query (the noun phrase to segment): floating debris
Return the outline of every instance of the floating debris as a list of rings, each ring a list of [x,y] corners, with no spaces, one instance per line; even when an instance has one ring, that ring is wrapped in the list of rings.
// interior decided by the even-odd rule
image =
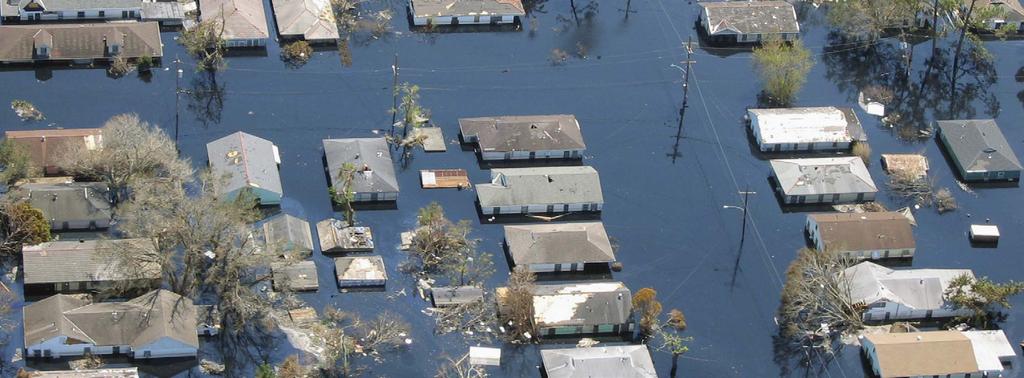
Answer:
[[[37,109],[32,103],[24,100],[13,100],[11,103],[11,107],[19,118],[20,118],[24,121],[39,121],[45,119],[45,117],[42,112]]]

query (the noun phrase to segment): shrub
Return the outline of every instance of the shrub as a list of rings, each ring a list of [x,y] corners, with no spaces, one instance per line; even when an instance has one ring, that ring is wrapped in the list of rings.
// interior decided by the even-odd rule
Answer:
[[[934,195],[934,199],[937,209],[940,213],[944,213],[950,211],[956,210],[958,207],[956,200],[948,188],[940,188]]]
[[[869,165],[870,161],[871,149],[869,144],[865,142],[855,142],[852,146],[851,152],[856,156],[861,158],[865,165]]]
[[[128,62],[123,56],[118,55],[114,57],[108,70],[109,74],[115,77],[121,77],[129,73],[132,69],[131,65]]]
[[[305,41],[296,41],[283,46],[281,53],[281,57],[283,61],[296,68],[306,63],[311,57],[313,53],[312,47]]]

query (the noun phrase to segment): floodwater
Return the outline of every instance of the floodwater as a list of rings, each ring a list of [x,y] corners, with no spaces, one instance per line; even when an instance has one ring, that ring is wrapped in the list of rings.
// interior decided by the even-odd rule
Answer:
[[[683,73],[675,67],[686,55],[681,42],[696,35],[697,6],[693,1],[633,0],[627,14],[624,1],[577,1],[578,23],[566,1],[531,1],[530,20],[520,30],[426,33],[410,30],[401,0],[381,5],[395,9],[394,34],[377,39],[361,34],[350,43],[351,66],[344,66],[337,50],[319,51],[307,65],[293,70],[278,59],[279,46],[272,42],[264,56],[234,56],[214,80],[193,72],[192,62],[175,42],[176,32],[164,32],[165,59],[151,78],[108,78],[102,69],[9,70],[0,72],[0,101],[31,100],[48,118],[42,123],[22,123],[10,111],[0,112],[0,129],[97,127],[114,114],[132,112],[178,136],[181,153],[203,166],[206,143],[239,129],[273,141],[281,148],[285,198],[281,209],[314,222],[333,216],[321,163],[321,138],[376,136],[390,125],[392,61],[399,54],[400,80],[421,86],[422,102],[450,141],[457,138],[458,117],[512,114],[576,114],[589,147],[583,162],[601,173],[606,203],[601,219],[620,247],[618,257],[626,269],[612,275],[634,289],[654,287],[666,310],[679,307],[687,316],[691,350],[679,360],[682,376],[862,376],[865,371],[857,348],[841,349],[832,361],[818,360],[809,371],[773,349],[774,317],[785,269],[803,242],[804,211],[783,211],[768,185],[768,162],[753,153],[742,118],[745,108],[757,106],[758,83],[749,52],[738,49],[695,49],[687,109],[679,132]],[[810,7],[800,9],[803,42],[814,52],[816,62],[796,106],[855,106],[860,87],[886,84],[897,93],[900,111],[912,119],[910,128],[891,129],[857,108],[873,149],[870,171],[880,189],[885,186],[878,153],[925,152],[938,185],[952,188],[961,209],[942,216],[927,208],[916,211],[918,250],[912,267],[967,268],[996,280],[1022,279],[1024,210],[1020,188],[975,188],[971,194],[956,187],[953,173],[934,139],[919,139],[915,128],[947,114],[997,119],[1016,152],[1024,154],[1024,82],[1024,41],[992,41],[985,44],[995,57],[992,66],[968,68],[960,80],[962,89],[951,106],[948,93],[948,64],[940,75],[943,89],[919,89],[920,76],[932,51],[929,40],[914,44],[913,71],[908,82],[899,82],[901,52],[894,39],[886,39],[869,50],[855,49],[829,38],[821,11]],[[358,212],[358,222],[372,227],[390,276],[386,293],[337,293],[330,258],[314,253],[320,276],[320,291],[300,296],[319,309],[328,304],[369,317],[385,309],[401,315],[413,325],[413,344],[403,351],[386,355],[383,364],[363,360],[368,376],[432,376],[443,355],[462,355],[469,344],[459,336],[434,336],[432,320],[419,312],[428,305],[412,295],[414,282],[395,268],[405,257],[398,249],[399,233],[413,227],[417,209],[437,200],[452,219],[471,219],[482,248],[495,253],[497,271],[489,284],[500,285],[508,271],[500,250],[501,226],[478,218],[472,191],[419,189],[419,168],[466,168],[474,183],[488,180],[471,153],[450,142],[448,153],[418,153],[399,175],[402,192],[396,209]],[[504,346],[502,367],[488,369],[495,376],[538,376],[538,348]],[[965,235],[969,225],[987,220],[1000,226],[1004,235],[997,248],[972,249]],[[1003,326],[1013,344],[1024,339],[1024,297],[1017,297]],[[758,192],[750,197],[747,239],[740,250],[741,211],[722,207],[741,205],[740,189]],[[182,59],[180,123],[175,131],[175,56]],[[667,376],[672,363],[668,353],[652,352],[659,374]],[[548,61],[555,47],[572,56],[561,66]],[[276,361],[293,352],[282,340],[273,354]],[[157,365],[146,370],[168,376],[181,369]],[[903,205],[884,193],[879,200],[892,209]],[[948,62],[949,40],[937,45]],[[18,333],[11,347],[21,346]]]

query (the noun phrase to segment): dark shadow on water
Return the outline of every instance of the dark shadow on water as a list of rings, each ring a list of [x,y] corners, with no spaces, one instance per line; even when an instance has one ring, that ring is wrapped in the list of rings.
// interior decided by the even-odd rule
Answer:
[[[461,25],[447,25],[417,26],[412,24],[412,18],[409,16],[409,27],[411,32],[425,34],[471,33],[515,32],[522,31],[522,26],[518,17],[512,24]]]
[[[195,114],[196,120],[206,127],[212,124],[216,125],[220,123],[226,94],[226,84],[218,81],[216,72],[200,72],[195,75],[192,80],[189,88],[185,90],[185,95],[187,103],[187,108],[191,113]]]
[[[968,239],[971,248],[976,249],[994,249],[998,248],[998,241],[992,242],[979,242],[971,240],[969,232],[965,234]]]
[[[575,166],[580,166],[584,165],[582,159],[532,159],[504,160],[482,160],[478,153],[478,165],[480,169],[487,170],[497,168],[519,168],[542,167]]]
[[[228,48],[224,54],[224,57],[230,58],[249,57],[268,57],[268,52],[266,47],[231,47],[233,48]]]
[[[503,224],[526,223],[543,223],[547,221],[536,218],[521,214],[485,215],[482,213],[478,200],[475,203],[480,224]],[[601,211],[597,212],[577,212],[549,214],[532,214],[536,216],[547,217],[558,217],[557,219],[553,219],[552,222],[592,221],[597,221],[601,219]]]
[[[169,378],[188,371],[197,366],[199,361],[193,357],[148,359],[133,359],[127,356],[122,355],[118,356],[101,356],[105,367],[112,368],[137,366],[141,376],[165,378]],[[62,358],[58,359],[26,359],[26,366],[33,369],[44,370],[70,370],[69,362],[79,358]]]
[[[338,292],[341,294],[347,294],[370,293],[375,293],[386,292],[386,283],[385,285],[371,286],[349,287],[342,288],[338,288]]]

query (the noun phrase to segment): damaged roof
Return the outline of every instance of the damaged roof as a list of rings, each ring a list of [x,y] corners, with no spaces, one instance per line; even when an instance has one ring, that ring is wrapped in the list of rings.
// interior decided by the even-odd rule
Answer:
[[[771,160],[770,164],[778,183],[785,195],[809,195],[832,194],[869,193],[878,191],[863,161],[858,157],[838,157],[836,158],[775,159]]]
[[[794,7],[789,3],[784,1],[721,1],[719,2],[703,2],[697,3],[702,7],[707,18],[708,32],[713,35],[718,34],[761,34],[784,33],[799,33],[800,30]]]
[[[464,138],[477,138],[480,150],[490,152],[582,150],[586,148],[578,122],[574,115],[531,115],[529,116],[509,116],[466,118],[459,119],[460,131]]]
[[[392,160],[389,146],[384,138],[349,138],[345,139],[326,139],[322,140],[332,187],[337,188],[343,188],[342,181],[339,174],[344,163],[352,163],[356,169],[352,186],[352,190],[357,193],[388,192],[399,192],[399,187]]]
[[[223,39],[228,40],[253,39],[267,39],[269,35],[263,1],[259,0],[204,0],[199,2],[200,12],[202,21],[215,20],[223,20],[224,24]]]
[[[541,355],[547,378],[576,378],[599,377],[642,378],[658,378],[649,352],[646,345],[621,345],[601,347],[548,349],[541,350]]]
[[[569,166],[563,167],[513,168],[491,170],[491,182],[476,185],[480,207],[514,206],[538,204],[599,203],[603,203],[603,195],[598,172],[590,166]]]
[[[535,324],[539,327],[545,328],[552,327],[562,327],[624,324],[629,321],[631,310],[631,295],[629,289],[621,282],[597,282],[593,283],[558,284],[552,285],[536,285],[533,298]]]
[[[868,305],[881,301],[899,303],[904,306],[919,310],[938,309],[945,306],[944,293],[952,280],[961,275],[974,276],[971,270],[965,269],[923,269],[893,270],[871,262],[865,261],[844,270],[842,274],[848,279],[850,287],[850,295],[854,302],[862,302]]]
[[[449,16],[453,17],[464,16],[487,16],[491,15],[496,16],[525,16],[525,10],[521,0],[411,0],[410,4],[413,17],[428,17]]]
[[[272,5],[277,27],[281,36],[296,36],[309,41],[327,41],[336,40],[340,37],[330,0],[272,0]]]

